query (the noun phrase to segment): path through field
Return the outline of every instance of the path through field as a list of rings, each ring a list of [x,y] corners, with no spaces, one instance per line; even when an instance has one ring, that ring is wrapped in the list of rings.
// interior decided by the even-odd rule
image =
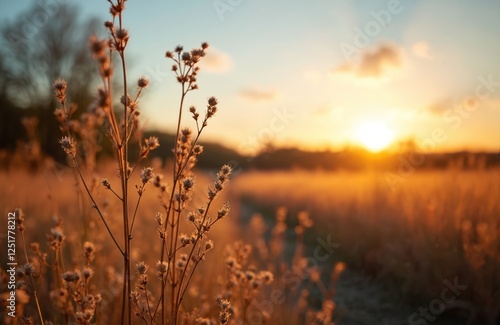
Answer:
[[[402,303],[403,299],[401,294],[382,285],[376,280],[348,267],[342,274],[335,285],[335,293],[334,300],[336,304],[335,321],[336,325],[421,325],[425,324],[442,325],[465,325],[465,322],[459,322],[455,320],[447,320],[445,316],[439,315],[431,322],[424,321],[426,320],[418,315],[413,318],[414,322],[410,322],[410,316],[414,313],[418,313],[420,307],[428,307],[428,305],[416,306],[412,306]],[[261,212],[262,208],[240,200],[238,203],[239,222],[246,225],[253,214],[257,212]],[[291,256],[293,253],[293,241],[289,241],[286,250]],[[273,216],[267,216],[266,221],[271,225],[274,220]],[[328,260],[329,266],[325,265],[325,269],[331,269],[332,261]],[[315,247],[308,247],[312,250]]]

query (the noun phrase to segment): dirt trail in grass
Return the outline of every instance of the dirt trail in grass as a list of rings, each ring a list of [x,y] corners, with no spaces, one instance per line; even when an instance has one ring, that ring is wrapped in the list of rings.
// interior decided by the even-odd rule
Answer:
[[[383,286],[376,280],[364,275],[360,272],[347,267],[340,277],[335,285],[335,293],[334,300],[336,304],[335,319],[335,325],[402,325],[407,324],[460,325],[465,325],[465,322],[460,322],[447,320],[444,316],[437,316],[432,322],[428,322],[420,316],[414,317],[414,323],[410,322],[410,316],[414,313],[418,312],[420,306],[410,306],[403,303],[402,294]],[[246,227],[252,215],[257,212],[262,213],[261,208],[246,202],[239,201],[237,206],[234,212],[238,214],[238,222]],[[289,241],[285,250],[285,255],[293,255],[294,247],[294,241]],[[329,259],[321,267],[328,269],[332,268],[333,261]],[[273,216],[267,216],[266,221],[271,228],[274,221]],[[311,252],[315,247],[308,247]],[[234,197],[232,203],[236,203]],[[326,280],[330,277],[326,275]],[[429,307],[422,305],[422,307]]]

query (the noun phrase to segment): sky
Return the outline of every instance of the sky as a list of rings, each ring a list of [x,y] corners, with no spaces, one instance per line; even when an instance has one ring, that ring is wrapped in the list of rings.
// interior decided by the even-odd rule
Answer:
[[[500,151],[500,2],[493,0],[468,1],[446,0],[425,1],[405,0],[374,1],[338,0],[292,1],[206,0],[202,1],[128,0],[123,22],[131,36],[127,51],[131,64],[130,76],[135,79],[143,75],[152,81],[140,105],[148,129],[174,131],[181,89],[170,69],[171,63],[165,57],[165,52],[180,44],[187,49],[198,47],[203,40],[211,44],[198,78],[200,89],[189,94],[186,109],[192,104],[202,110],[208,97],[215,96],[220,100],[219,111],[206,130],[204,140],[217,141],[250,155],[269,142],[279,146],[296,146],[310,150],[339,149],[353,145],[369,146],[370,139],[382,148],[411,137],[422,151],[480,150]],[[81,16],[96,16],[108,21],[108,2],[104,0],[74,1],[81,9]],[[0,0],[0,17],[1,21],[13,19],[33,2]],[[38,0],[40,7],[69,2],[69,0]],[[194,127],[193,121],[186,117],[182,124]]]

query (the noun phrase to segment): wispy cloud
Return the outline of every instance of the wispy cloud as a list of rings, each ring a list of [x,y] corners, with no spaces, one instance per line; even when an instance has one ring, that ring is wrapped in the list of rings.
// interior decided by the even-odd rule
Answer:
[[[425,42],[416,42],[412,47],[412,53],[417,56],[424,59],[431,60],[434,58],[431,51],[430,46]]]
[[[264,89],[258,86],[251,86],[253,87],[246,88],[240,91],[240,95],[245,98],[249,100],[256,101],[262,101],[271,100],[275,99],[278,95],[278,91],[274,88]]]
[[[313,111],[313,115],[319,118],[323,119],[325,118],[329,118],[333,120],[340,120],[344,114],[344,113],[346,109],[347,108],[333,105],[329,102],[324,102],[316,107]]]
[[[429,112],[437,115],[441,115],[448,110],[463,111],[465,110],[467,112],[468,107],[475,107],[475,105],[479,105],[483,110],[483,112],[488,111],[500,111],[500,97],[495,97],[486,99],[482,101],[477,101],[476,98],[468,96],[464,96],[460,97],[452,98],[451,97],[438,100],[431,103],[426,107]]]
[[[207,51],[207,53],[200,63],[200,66],[203,70],[214,73],[224,73],[229,71],[233,68],[233,63],[229,54],[211,46]]]
[[[402,55],[403,51],[400,47],[393,43],[381,43],[373,48],[367,49],[362,52],[358,61],[354,62],[346,62],[333,69],[333,73],[349,73],[361,78],[368,77],[372,77],[377,78],[385,76],[390,69],[398,68],[402,65],[403,59]]]
[[[453,102],[452,98],[442,98],[431,103],[427,106],[427,110],[431,113],[433,114],[440,115],[444,113],[447,110],[453,107]]]

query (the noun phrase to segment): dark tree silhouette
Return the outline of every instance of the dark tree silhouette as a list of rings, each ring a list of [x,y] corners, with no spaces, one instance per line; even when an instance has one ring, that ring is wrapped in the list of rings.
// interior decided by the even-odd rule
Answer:
[[[98,19],[80,19],[77,7],[71,5],[45,2],[35,4],[25,12],[3,26],[0,38],[0,148],[11,149],[18,139],[24,136],[20,121],[20,116],[35,115],[39,120],[39,135],[43,152],[62,157],[56,140],[60,135],[59,127],[53,115],[53,111],[56,105],[52,95],[51,85],[56,78],[64,78],[70,86],[69,93],[71,101],[76,103],[82,112],[92,103],[95,83],[97,79],[97,70],[88,48],[88,38],[98,30],[99,24]]]

